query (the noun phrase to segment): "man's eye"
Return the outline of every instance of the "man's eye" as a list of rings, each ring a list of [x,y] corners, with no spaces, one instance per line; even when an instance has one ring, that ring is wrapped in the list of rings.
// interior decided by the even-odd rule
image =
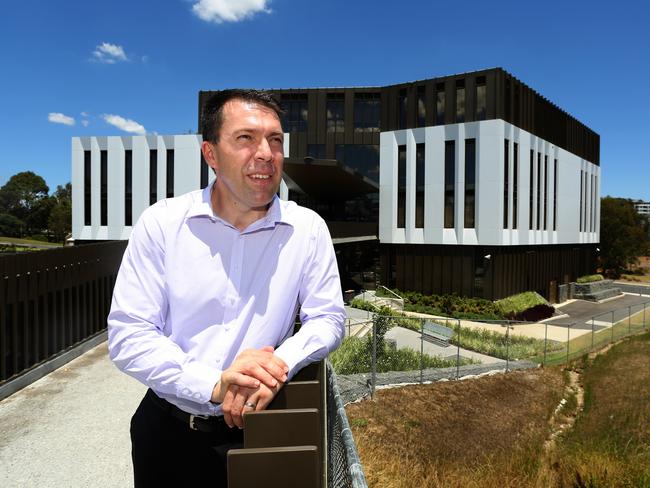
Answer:
[[[252,138],[250,135],[246,134],[241,134],[243,135],[239,135],[237,139],[240,140],[245,140],[243,141],[251,140]]]

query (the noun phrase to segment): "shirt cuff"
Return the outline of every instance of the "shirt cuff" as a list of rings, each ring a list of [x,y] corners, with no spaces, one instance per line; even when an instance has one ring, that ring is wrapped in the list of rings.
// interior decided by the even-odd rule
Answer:
[[[179,383],[184,386],[179,389],[176,393],[178,397],[202,404],[206,404],[210,402],[215,385],[220,381],[222,370],[210,367],[197,361],[191,361],[183,367],[182,379]]]

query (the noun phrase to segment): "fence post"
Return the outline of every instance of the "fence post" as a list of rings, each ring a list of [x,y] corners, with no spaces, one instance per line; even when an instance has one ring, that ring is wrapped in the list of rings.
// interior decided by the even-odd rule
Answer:
[[[571,324],[568,324],[567,329],[567,347],[566,360],[566,364],[568,364],[569,360],[569,353],[570,335],[570,330]]]
[[[420,384],[424,383],[423,382],[423,371],[424,361],[423,357],[424,355],[423,349],[424,337],[424,324],[425,320],[420,318],[421,322],[421,349],[420,354],[421,352],[420,359]]]
[[[548,332],[548,323],[545,323],[545,333],[544,346],[544,350],[543,365],[544,367],[546,363],[547,353],[547,346],[548,338],[547,340]]]
[[[611,315],[612,313],[611,328],[611,343],[615,342],[614,341],[614,325],[615,327],[614,318],[614,312],[612,309]]]
[[[594,348],[594,317],[592,317],[592,325],[591,346],[591,350],[595,349]]]
[[[458,334],[457,343],[456,374],[456,380],[460,379],[459,378],[460,354],[460,348],[461,330],[460,319],[457,319],[457,326]]]
[[[376,341],[377,337],[377,322],[376,318],[380,316],[376,313],[373,317],[372,326],[373,333],[372,342],[372,347],[371,370],[371,399],[375,398],[374,397],[376,380],[376,363],[377,359],[376,354],[377,345]]]
[[[643,327],[645,330],[646,322],[646,307],[647,303],[644,303],[643,318]]]
[[[506,367],[505,372],[507,373],[509,369],[509,332],[510,328],[509,321],[506,325]]]
[[[628,335],[632,334],[631,333],[631,306],[628,306]]]

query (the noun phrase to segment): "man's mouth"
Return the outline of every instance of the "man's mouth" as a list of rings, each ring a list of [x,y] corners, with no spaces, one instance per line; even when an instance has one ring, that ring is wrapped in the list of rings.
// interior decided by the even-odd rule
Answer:
[[[249,176],[254,179],[265,180],[270,178],[272,176],[265,174],[253,174]]]

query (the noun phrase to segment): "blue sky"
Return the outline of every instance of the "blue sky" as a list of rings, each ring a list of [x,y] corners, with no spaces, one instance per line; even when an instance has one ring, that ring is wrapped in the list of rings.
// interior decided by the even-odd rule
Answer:
[[[72,136],[141,133],[176,134],[197,130],[197,91],[233,87],[267,88],[382,85],[501,66],[601,135],[602,194],[650,200],[650,98],[646,85],[650,83],[650,7],[642,1],[474,1],[457,2],[356,0],[320,2],[305,0],[113,0],[109,2],[36,0],[6,3],[0,16],[0,186],[18,171],[32,170],[44,177],[51,189],[70,180],[70,140]]]

